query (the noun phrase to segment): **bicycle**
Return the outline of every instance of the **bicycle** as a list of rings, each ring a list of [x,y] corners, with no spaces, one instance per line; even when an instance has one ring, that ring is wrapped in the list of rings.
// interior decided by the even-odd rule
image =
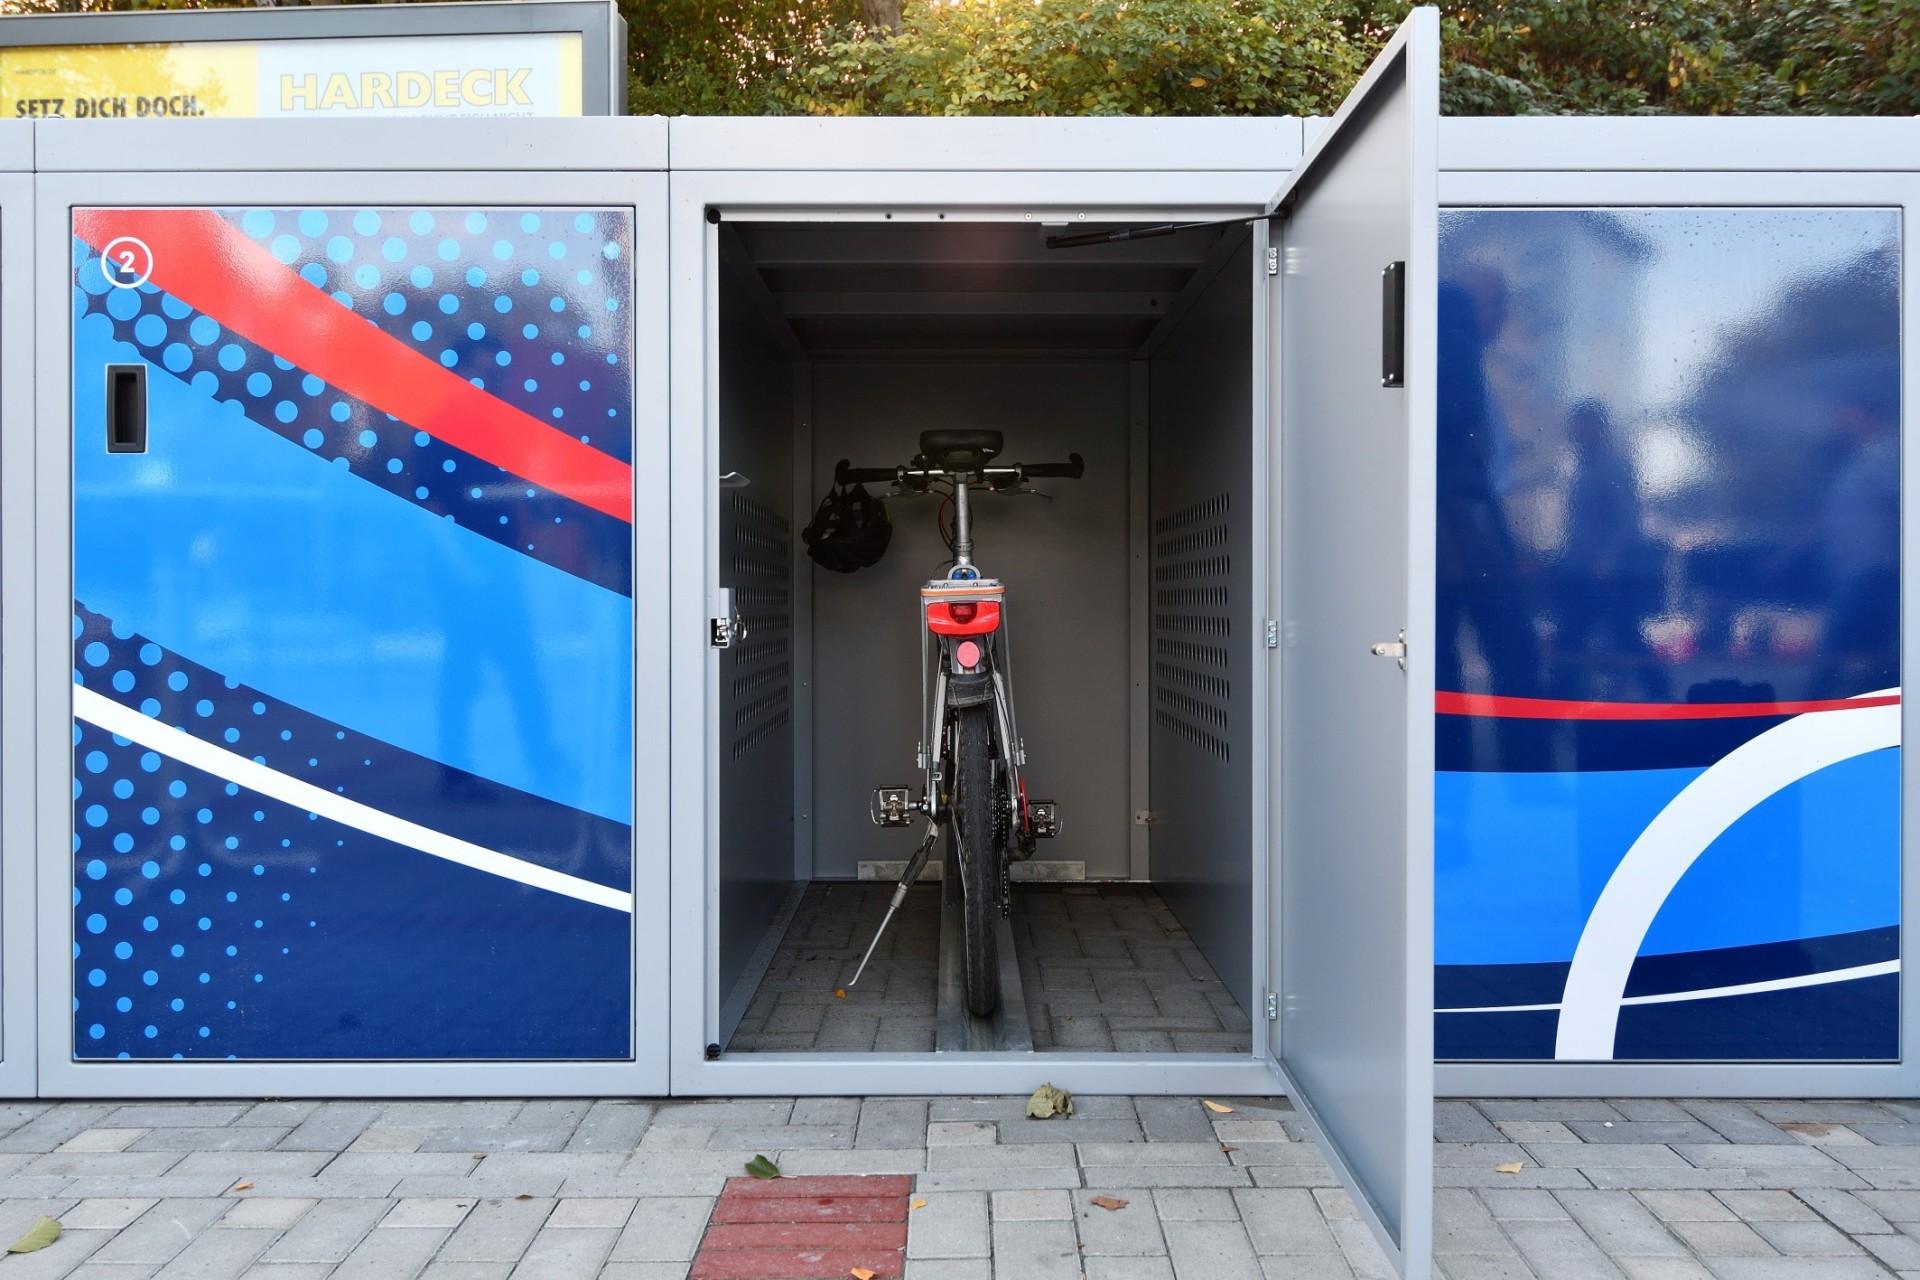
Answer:
[[[1076,452],[1063,464],[995,464],[1004,444],[1000,430],[934,430],[921,433],[919,453],[904,466],[854,469],[843,459],[836,465],[836,484],[890,483],[894,496],[943,494],[939,523],[952,555],[946,575],[922,585],[922,726],[915,760],[924,782],[918,800],[905,785],[874,789],[870,817],[880,827],[905,827],[924,817],[928,832],[911,858],[849,987],[858,982],[891,920],[924,868],[943,827],[948,835],[943,878],[944,901],[960,905],[963,922],[964,986],[967,1009],[975,1017],[989,1017],[998,1005],[998,920],[1010,914],[1010,863],[1030,858],[1037,840],[1058,835],[1060,815],[1053,801],[1029,800],[1024,776],[1025,754],[1013,709],[1005,584],[983,575],[973,561],[971,489],[1007,494],[1033,494],[1026,481],[1039,478],[1080,479],[1084,461]]]

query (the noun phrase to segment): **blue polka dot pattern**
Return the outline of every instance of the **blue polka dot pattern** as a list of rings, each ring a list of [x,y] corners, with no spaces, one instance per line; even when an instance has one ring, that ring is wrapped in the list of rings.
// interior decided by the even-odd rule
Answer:
[[[624,1056],[626,991],[606,974],[625,971],[626,917],[402,848],[256,793],[78,721],[74,730],[74,1056],[79,1059],[439,1056],[481,1057]],[[102,615],[75,605],[76,682],[159,721],[291,776],[448,834],[625,890],[631,886],[630,829],[421,758],[301,711],[166,650]],[[503,1031],[498,1018],[476,1017],[494,993],[463,990],[467,982],[517,992],[527,1026]],[[527,1007],[554,985],[590,1012],[581,1026]],[[131,678],[123,691],[110,678],[123,672]]]
[[[397,340],[519,410],[623,461],[631,461],[631,218],[625,211],[582,213],[569,218],[519,210],[251,210],[221,215],[307,280]],[[133,291],[108,288],[89,245],[75,239],[76,310],[110,317],[117,338],[137,346],[148,359],[214,398],[239,402],[252,421],[471,531],[613,590],[631,595],[631,529],[625,522],[533,485],[315,378],[151,285]],[[582,369],[582,376],[534,383],[517,372],[557,366]],[[591,270],[560,270],[579,261]]]

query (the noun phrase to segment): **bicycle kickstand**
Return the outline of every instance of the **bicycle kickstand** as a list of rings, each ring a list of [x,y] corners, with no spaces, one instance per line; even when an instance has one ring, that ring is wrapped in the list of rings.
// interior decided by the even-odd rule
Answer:
[[[857,984],[887,927],[904,901],[909,889],[918,878],[938,838],[939,830],[937,823],[929,818],[927,835],[911,858],[887,908],[886,912],[853,977],[846,985],[850,988]]]

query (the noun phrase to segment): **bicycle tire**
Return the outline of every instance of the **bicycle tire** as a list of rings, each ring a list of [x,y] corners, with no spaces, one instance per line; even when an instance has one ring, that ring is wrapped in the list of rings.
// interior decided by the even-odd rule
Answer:
[[[992,707],[981,705],[955,710],[953,730],[953,814],[960,840],[965,1001],[971,1015],[985,1018],[993,1013],[999,1001],[997,941],[999,878],[994,838],[992,757],[991,753]]]

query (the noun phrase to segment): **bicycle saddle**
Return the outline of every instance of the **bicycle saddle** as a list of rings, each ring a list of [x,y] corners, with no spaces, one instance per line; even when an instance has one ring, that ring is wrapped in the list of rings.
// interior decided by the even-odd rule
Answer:
[[[1003,448],[1003,433],[997,430],[977,429],[946,429],[921,432],[919,446],[922,456],[935,468],[942,470],[969,470],[987,465]]]

